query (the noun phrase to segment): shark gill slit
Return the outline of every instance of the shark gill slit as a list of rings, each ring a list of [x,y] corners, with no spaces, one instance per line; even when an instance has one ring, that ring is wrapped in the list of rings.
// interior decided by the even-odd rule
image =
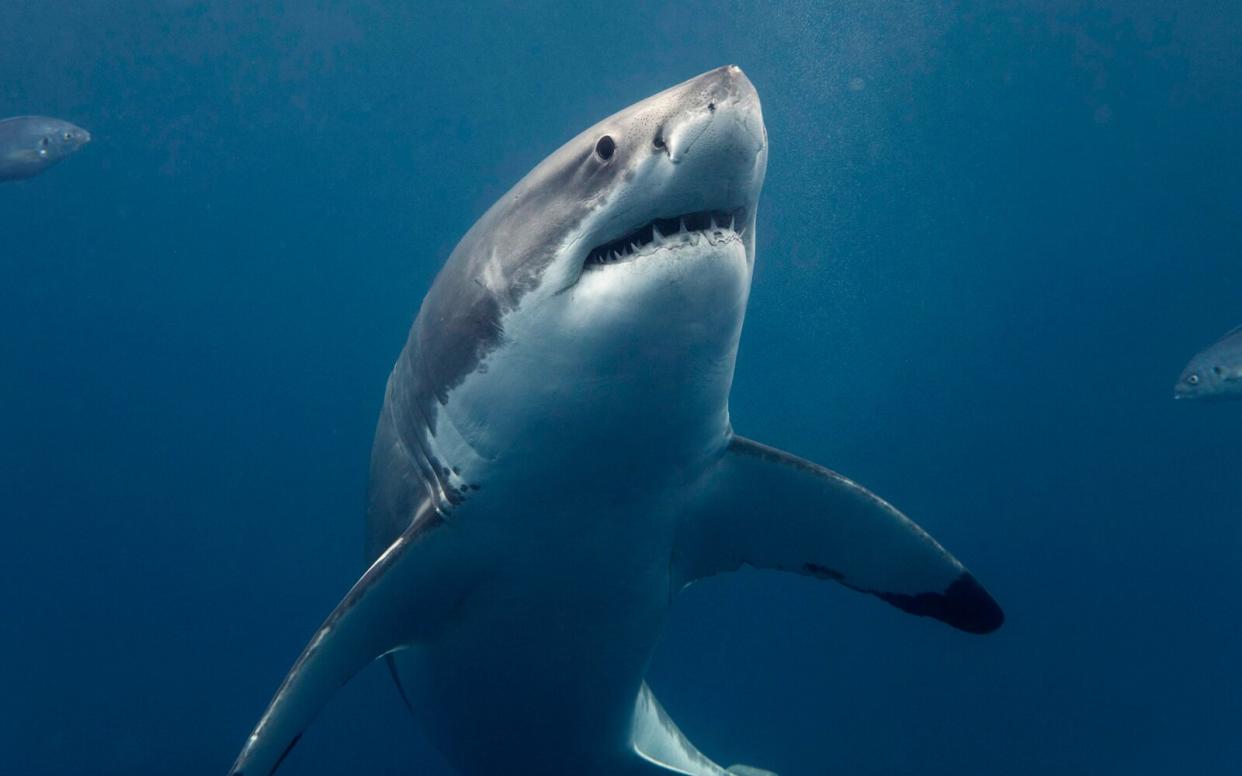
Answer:
[[[421,425],[416,431],[417,440],[428,460],[428,464],[432,471],[439,496],[437,506],[459,504],[464,500],[466,488],[457,489],[451,483],[451,474],[449,468],[436,456],[431,452],[429,439],[435,436],[434,427],[423,406],[416,404],[414,409],[421,421]]]

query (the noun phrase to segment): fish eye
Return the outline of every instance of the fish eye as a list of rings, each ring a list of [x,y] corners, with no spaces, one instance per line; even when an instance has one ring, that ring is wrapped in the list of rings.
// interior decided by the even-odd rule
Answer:
[[[1200,383],[1200,376],[1196,373],[1192,374],[1186,378],[1186,382],[1190,385],[1194,386]]]
[[[595,152],[601,160],[608,161],[613,157],[616,149],[616,142],[608,135],[603,135],[597,142],[595,148]]]

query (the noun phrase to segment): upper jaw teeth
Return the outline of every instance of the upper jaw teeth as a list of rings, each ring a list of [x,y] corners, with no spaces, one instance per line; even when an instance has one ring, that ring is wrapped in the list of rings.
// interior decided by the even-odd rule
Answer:
[[[739,209],[731,211],[703,211],[665,219],[657,219],[619,238],[597,247],[588,254],[585,266],[614,263],[640,253],[644,247],[651,245],[658,247],[674,242],[696,242],[701,234],[713,241],[724,238],[739,238],[744,235],[745,212]]]

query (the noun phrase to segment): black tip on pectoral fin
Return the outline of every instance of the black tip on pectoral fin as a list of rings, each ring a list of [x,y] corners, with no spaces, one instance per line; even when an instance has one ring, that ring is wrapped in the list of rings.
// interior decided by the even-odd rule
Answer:
[[[963,572],[941,593],[904,594],[880,592],[874,593],[880,598],[902,610],[918,616],[932,617],[962,631],[977,634],[986,634],[997,630],[1004,622],[1004,613],[996,602],[969,572]]]
[[[969,572],[963,572],[944,593],[944,610],[940,619],[953,626],[967,632],[979,634],[992,633],[1003,625],[1006,616],[1000,606]]]

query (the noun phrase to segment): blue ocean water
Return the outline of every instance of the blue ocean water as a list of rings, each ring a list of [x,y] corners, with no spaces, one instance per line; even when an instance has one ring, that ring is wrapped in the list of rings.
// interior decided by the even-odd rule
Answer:
[[[965,635],[834,586],[756,571],[698,584],[679,600],[649,679],[687,735],[718,762],[748,761],[784,774],[1232,774],[1242,758],[1242,613],[1237,572],[1242,568],[1242,405],[1173,403],[1172,382],[1193,352],[1242,320],[1242,43],[1242,7],[1230,2],[962,2],[439,4],[333,0],[255,3],[17,0],[0,6],[0,113],[62,116],[92,131],[94,143],[40,178],[0,188],[0,773],[30,774],[222,774],[305,640],[360,572],[367,456],[387,374],[432,276],[476,216],[540,159],[600,117],[692,75],[731,61],[743,66],[762,97],[771,150],[758,224],[757,270],[730,409],[739,432],[835,467],[901,506],[962,559],[1006,608],[1006,627],[988,638]],[[381,665],[352,682],[323,713],[281,770],[291,774],[450,773],[412,727]]]

